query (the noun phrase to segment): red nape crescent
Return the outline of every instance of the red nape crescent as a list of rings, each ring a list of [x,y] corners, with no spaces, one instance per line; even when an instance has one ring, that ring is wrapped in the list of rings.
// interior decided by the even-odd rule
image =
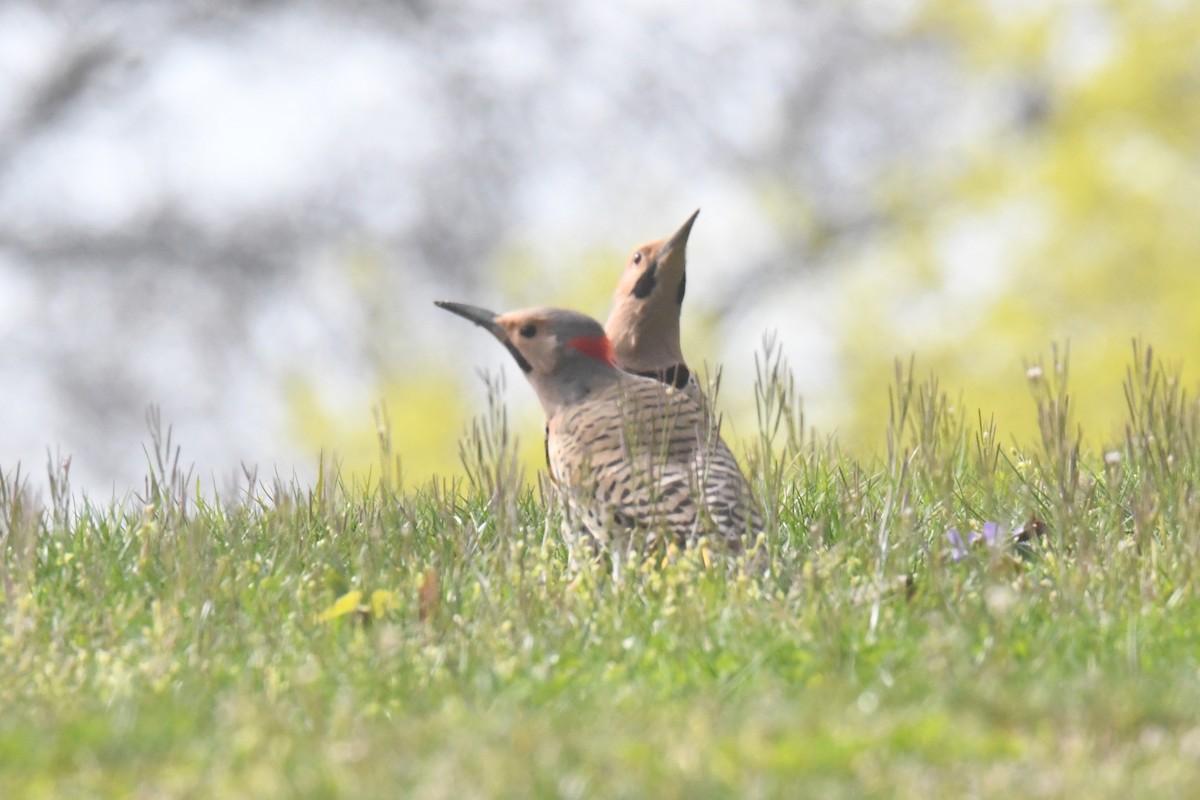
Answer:
[[[567,342],[568,346],[592,358],[606,363],[611,366],[615,366],[615,359],[611,343],[607,336],[595,337],[576,337]]]

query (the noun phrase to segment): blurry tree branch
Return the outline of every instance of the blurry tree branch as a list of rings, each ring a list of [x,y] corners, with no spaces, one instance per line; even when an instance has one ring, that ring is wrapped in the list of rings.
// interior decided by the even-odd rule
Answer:
[[[0,164],[7,160],[7,156],[19,145],[33,137],[71,110],[80,97],[91,83],[96,73],[112,62],[118,53],[117,44],[108,38],[75,42],[67,47],[53,69],[28,89],[23,108],[0,138]]]

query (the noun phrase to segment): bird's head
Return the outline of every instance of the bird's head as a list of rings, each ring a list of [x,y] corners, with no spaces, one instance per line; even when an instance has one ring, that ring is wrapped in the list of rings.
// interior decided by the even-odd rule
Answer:
[[[436,305],[486,329],[504,345],[534,387],[548,415],[562,405],[577,401],[600,385],[618,380],[611,344],[599,322],[586,315],[566,309],[540,307],[499,314],[479,307],[437,300]]]
[[[697,209],[671,237],[642,245],[633,251],[618,282],[613,307],[605,327],[613,346],[617,362],[623,369],[640,372],[667,368],[683,361],[679,333],[680,312],[686,288],[686,248],[691,229],[698,214]]]

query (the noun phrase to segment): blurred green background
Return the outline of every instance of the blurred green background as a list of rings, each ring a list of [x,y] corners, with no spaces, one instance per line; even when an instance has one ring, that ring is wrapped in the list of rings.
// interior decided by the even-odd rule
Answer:
[[[1123,374],[1137,336],[1191,379],[1200,349],[1200,6],[1174,2],[955,3],[930,1],[719,4],[633,1],[595,6],[526,1],[499,10],[466,3],[197,3],[6,3],[0,14],[0,365],[9,410],[0,424],[0,467],[43,462],[47,451],[69,454],[81,486],[120,494],[141,480],[146,407],[158,405],[203,483],[222,487],[244,467],[311,477],[322,449],[358,475],[379,469],[379,435],[371,408],[386,405],[395,449],[409,483],[458,470],[457,440],[487,396],[477,371],[506,372],[507,398],[529,467],[540,461],[540,412],[506,354],[481,332],[435,310],[432,299],[458,299],[499,309],[546,304],[573,306],[604,318],[619,270],[633,246],[668,234],[697,207],[683,335],[689,360],[723,368],[722,402],[734,439],[753,435],[753,356],[774,331],[795,373],[810,425],[864,455],[880,449],[894,360],[916,357],[918,373],[935,372],[969,420],[994,414],[1002,436],[1026,439],[1036,428],[1024,372],[1056,342],[1069,345],[1078,419],[1095,447],[1120,437]]]

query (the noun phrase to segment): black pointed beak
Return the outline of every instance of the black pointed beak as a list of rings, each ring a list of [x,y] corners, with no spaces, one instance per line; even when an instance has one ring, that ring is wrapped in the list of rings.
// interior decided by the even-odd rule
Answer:
[[[435,301],[435,305],[470,321],[490,332],[509,350],[523,372],[528,373],[532,371],[531,365],[511,341],[506,330],[497,322],[498,314],[483,308],[466,304],[444,301]]]
[[[701,211],[697,209],[670,238],[666,243],[662,251],[664,255],[668,253],[674,252],[677,248],[681,250],[685,248],[695,221]]]
[[[460,303],[445,301],[435,301],[435,305],[441,308],[466,319],[484,328],[503,341],[507,341],[507,335],[503,328],[495,321],[499,315],[489,310],[479,307]]]

